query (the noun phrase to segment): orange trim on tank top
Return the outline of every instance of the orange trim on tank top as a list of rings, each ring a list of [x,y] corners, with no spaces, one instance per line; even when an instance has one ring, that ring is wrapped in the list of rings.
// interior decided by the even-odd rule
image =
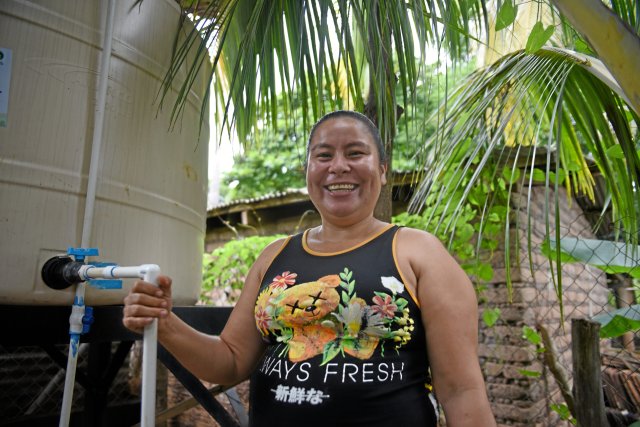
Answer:
[[[267,265],[262,275],[261,275],[259,283],[262,284],[264,280],[264,277],[276,258],[284,249],[287,245],[293,236],[288,236],[282,244],[278,251],[276,252]]]
[[[340,251],[332,252],[319,252],[312,249],[307,245],[307,236],[309,229],[305,230],[302,239],[303,250],[310,254],[317,256],[331,256],[343,254],[354,250],[368,243],[381,235],[392,227],[393,227],[393,223],[388,225],[368,238],[361,242],[349,248]]]
[[[395,265],[397,270],[399,274],[404,287],[407,291],[418,308],[420,308],[420,304],[418,300],[414,294],[411,290],[407,285],[408,282],[402,272],[397,258],[396,247],[396,240],[398,233],[397,231],[394,235],[392,243],[392,253]],[[417,289],[417,283],[416,285],[416,291]]]

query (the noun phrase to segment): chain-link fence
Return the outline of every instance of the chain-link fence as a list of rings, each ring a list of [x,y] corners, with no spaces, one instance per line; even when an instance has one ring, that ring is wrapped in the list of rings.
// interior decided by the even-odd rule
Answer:
[[[527,426],[534,425],[545,426],[570,425],[575,413],[572,396],[573,381],[571,320],[578,318],[595,319],[603,323],[600,343],[604,395],[608,421],[613,426],[627,426],[639,418],[640,410],[640,359],[635,347],[640,343],[636,332],[640,318],[635,309],[637,287],[632,277],[635,256],[631,248],[613,239],[611,224],[604,223],[598,228],[587,210],[560,193],[557,217],[554,202],[546,203],[542,189],[533,188],[531,199],[518,210],[512,233],[510,263],[511,292],[507,288],[507,271],[503,253],[494,254],[496,276],[481,294],[481,311],[500,313],[492,326],[481,321],[480,344],[481,363],[486,376],[489,393],[499,424]],[[615,317],[610,313],[623,308],[623,315]]]
[[[32,346],[0,346],[0,425],[10,424],[29,419],[40,420],[50,417],[54,419],[59,417],[63,394],[65,378],[65,371],[51,358],[51,353],[57,352],[61,355],[66,355],[68,346],[64,345],[51,346],[46,352],[42,347]],[[108,388],[106,400],[111,407],[138,402],[139,398],[129,383],[129,362],[128,357],[116,374],[115,378]],[[85,388],[77,384],[74,390],[72,411],[82,411],[85,404]],[[78,355],[78,371],[86,371],[89,357],[88,346],[82,343]],[[115,352],[118,345],[114,344],[111,351]]]

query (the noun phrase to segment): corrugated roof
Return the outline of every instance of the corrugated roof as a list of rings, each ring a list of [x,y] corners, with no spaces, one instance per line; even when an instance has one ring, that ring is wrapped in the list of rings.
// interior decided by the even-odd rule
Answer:
[[[290,189],[284,191],[267,194],[259,197],[236,200],[229,202],[217,205],[208,210],[207,217],[243,211],[249,209],[258,209],[268,207],[273,207],[286,204],[305,201],[309,200],[308,193],[306,188]]]
[[[285,191],[270,193],[259,197],[242,199],[216,205],[211,208],[207,211],[207,217],[216,216],[248,210],[253,210],[278,206],[291,203],[301,202],[309,200],[307,189],[305,187],[296,189],[289,189]],[[394,171],[392,179],[393,185],[405,185],[415,181],[417,176],[417,171]]]

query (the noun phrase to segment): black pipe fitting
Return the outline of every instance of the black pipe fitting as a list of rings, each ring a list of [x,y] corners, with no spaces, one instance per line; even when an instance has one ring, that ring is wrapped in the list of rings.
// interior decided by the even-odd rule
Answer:
[[[83,264],[82,262],[74,261],[68,256],[56,256],[46,261],[41,270],[41,276],[45,284],[52,289],[61,290],[69,287],[82,281],[79,274],[79,270]]]

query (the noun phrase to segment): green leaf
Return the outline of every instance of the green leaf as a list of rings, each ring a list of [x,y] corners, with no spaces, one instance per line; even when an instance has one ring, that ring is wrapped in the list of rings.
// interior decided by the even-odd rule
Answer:
[[[542,254],[548,258],[557,261],[557,255],[555,247],[555,242],[551,241],[550,243],[549,239],[545,239],[540,248]],[[561,250],[560,253],[560,262],[563,263],[577,262],[579,260],[568,253]]]
[[[541,376],[541,372],[534,371],[523,369],[521,369],[517,371],[527,377],[532,377],[537,378]]]
[[[578,52],[593,56],[594,56],[594,53],[590,47],[584,40],[580,39],[579,39],[575,41],[575,50]]]
[[[502,174],[505,180],[511,184],[513,184],[518,181],[521,175],[521,172],[519,168],[515,168],[517,169],[513,170],[510,168],[504,168]]]
[[[525,325],[523,328],[522,334],[523,338],[535,345],[541,344],[542,340],[540,336],[537,332],[537,331],[530,327]]]
[[[497,32],[507,27],[512,24],[515,20],[517,15],[517,8],[511,0],[506,0],[502,5],[499,10],[497,14],[495,29]]]
[[[624,159],[625,155],[621,145],[617,144],[610,147],[606,150],[606,154],[609,158],[616,159]]]
[[[323,355],[323,359],[320,365],[324,365],[330,361],[338,355],[341,351],[341,345],[337,341],[333,341],[326,344],[324,348]]]
[[[485,323],[488,327],[492,327],[497,321],[500,317],[501,311],[499,308],[491,309],[486,308],[488,309],[483,310],[482,317]]]
[[[553,25],[549,25],[545,30],[543,23],[538,21],[534,26],[528,38],[525,50],[528,53],[534,53],[544,46],[546,42],[550,39],[554,32],[554,28]]]
[[[550,406],[552,410],[560,415],[561,419],[566,420],[570,419],[571,418],[571,414],[566,404],[551,404]]]
[[[595,316],[592,320],[601,324],[600,335],[601,338],[614,338],[622,335],[628,332],[636,331],[640,329],[640,305],[635,304],[631,306],[619,309],[612,312],[605,313]]]
[[[493,212],[488,215],[487,220],[491,222],[498,223],[502,223],[502,218],[497,213]]]
[[[492,267],[489,263],[480,263],[477,268],[476,272],[478,279],[479,279],[486,282],[490,281],[493,277],[494,273],[494,271]]]
[[[546,173],[542,170],[538,168],[535,168],[532,173],[532,178],[534,182],[545,182],[546,180]]]
[[[474,230],[473,226],[467,223],[463,225],[463,226],[456,229],[456,234],[458,238],[462,241],[466,241],[472,238],[473,234],[474,234]]]
[[[626,266],[619,266],[604,264],[606,265],[592,264],[601,270],[606,273],[611,274],[623,274],[621,273],[627,274],[636,279],[640,279],[640,265],[630,267]]]
[[[349,295],[345,292],[344,291],[341,293],[341,297],[342,301],[345,305],[349,303],[350,299]]]
[[[635,278],[640,277],[640,249],[637,245],[626,244],[622,242],[616,242],[601,240],[565,237],[560,240],[561,254],[561,262],[582,262],[596,267],[609,274],[625,273],[630,275]],[[542,246],[542,253],[549,257],[555,258],[555,240],[551,239],[551,241],[545,240]]]
[[[403,309],[407,306],[408,302],[406,299],[402,298],[398,298],[395,302],[398,308],[398,310],[402,310]]]
[[[578,172],[582,170],[582,166],[578,163],[575,161],[568,160],[565,165],[565,169],[569,171],[570,172]]]

